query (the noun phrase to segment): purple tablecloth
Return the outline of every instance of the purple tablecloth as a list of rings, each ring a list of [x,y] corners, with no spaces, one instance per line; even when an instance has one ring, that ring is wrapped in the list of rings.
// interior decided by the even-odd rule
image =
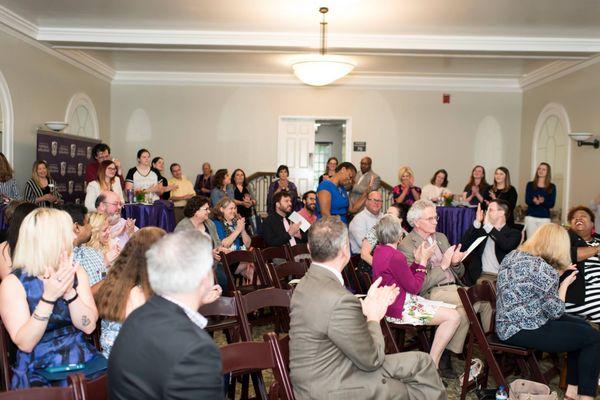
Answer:
[[[175,219],[172,202],[161,200],[156,200],[153,205],[141,204],[125,204],[122,209],[122,218],[133,218],[136,220],[135,224],[139,229],[147,226],[156,226],[161,228],[168,232],[173,232],[175,228]]]
[[[475,219],[476,213],[476,208],[460,207],[436,207],[436,211],[439,218],[437,226],[437,231],[445,234],[452,245],[459,243],[463,235],[472,224]]]

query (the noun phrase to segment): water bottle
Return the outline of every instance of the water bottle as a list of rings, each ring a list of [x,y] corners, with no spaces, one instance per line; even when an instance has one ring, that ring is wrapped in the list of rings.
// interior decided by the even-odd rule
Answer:
[[[508,399],[508,395],[506,391],[504,386],[500,385],[496,393],[496,400],[506,400]]]

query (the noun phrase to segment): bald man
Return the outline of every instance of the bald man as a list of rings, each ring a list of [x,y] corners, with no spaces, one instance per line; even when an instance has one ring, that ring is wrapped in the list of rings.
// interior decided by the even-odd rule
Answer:
[[[372,171],[372,159],[369,157],[363,157],[360,162],[360,166],[361,174],[356,183],[353,187],[350,193],[350,201],[353,203],[357,201],[365,192],[369,191],[378,190],[381,185],[381,180],[378,174]]]

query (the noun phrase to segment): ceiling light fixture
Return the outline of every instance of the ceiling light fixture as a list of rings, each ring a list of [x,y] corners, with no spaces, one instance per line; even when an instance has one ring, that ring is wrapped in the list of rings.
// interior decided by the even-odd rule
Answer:
[[[327,28],[326,15],[328,11],[328,7],[322,7],[318,10],[322,15],[320,35],[320,54],[308,56],[291,63],[295,74],[303,83],[314,86],[323,86],[331,83],[345,76],[353,70],[356,64],[352,61],[340,56],[327,55],[327,45],[326,40]]]

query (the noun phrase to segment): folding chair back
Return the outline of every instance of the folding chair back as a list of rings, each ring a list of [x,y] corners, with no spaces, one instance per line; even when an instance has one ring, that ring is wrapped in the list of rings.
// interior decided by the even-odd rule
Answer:
[[[286,382],[287,371],[281,368],[281,362],[278,362],[271,343],[263,341],[264,342],[242,342],[226,345],[220,348],[223,374],[231,373],[232,375],[236,375],[271,369],[278,384],[275,388],[276,392],[267,394],[263,385],[259,384],[254,387],[258,391],[259,398],[266,399],[273,399],[294,400],[292,392],[292,397],[288,396],[291,390],[291,384],[288,377]]]
[[[278,259],[280,263],[288,260],[288,255],[287,246],[283,246],[275,247],[269,247],[262,249],[257,249],[257,254],[263,273],[267,276],[269,280],[266,284],[277,287],[275,285],[273,276],[271,276],[270,271],[269,265],[274,264]]]
[[[274,358],[278,366],[275,377],[275,382],[270,391],[273,390],[277,390],[277,392],[282,399],[294,400],[295,398],[289,374],[289,343],[290,339],[288,335],[279,338],[277,334],[273,332],[268,332],[263,335],[264,341],[269,344]]]
[[[311,258],[307,243],[301,243],[294,246],[289,246],[288,248],[289,256],[288,261],[303,261],[309,266],[311,262]],[[298,260],[296,259],[298,256]]]
[[[485,282],[473,286],[467,289],[463,287],[458,288],[458,294],[469,321],[469,338],[467,346],[467,353],[465,359],[465,376],[468,377],[475,343],[478,345],[485,359],[485,368],[482,385],[487,386],[488,371],[490,371],[497,385],[502,385],[508,388],[508,381],[497,360],[495,354],[508,354],[517,357],[517,363],[523,375],[529,370],[529,374],[533,380],[547,384],[547,380],[541,371],[533,350],[502,343],[492,331],[486,334],[479,320],[473,305],[477,302],[484,301],[489,302],[495,314],[496,304],[495,290],[491,284]],[[461,400],[465,399],[467,391],[476,384],[469,383],[468,379],[463,379],[461,394]]]
[[[209,318],[209,322],[205,329],[208,332],[223,331],[227,339],[228,343],[236,342],[240,340],[251,340],[240,313],[239,296],[239,292],[236,291],[232,297],[228,297],[222,296],[212,303],[204,305],[198,311],[205,317]]]
[[[253,325],[263,325],[267,323],[274,323],[279,331],[283,331],[287,332],[289,329],[289,314],[292,292],[288,290],[273,288],[265,288],[243,295],[238,295],[239,302],[241,306],[240,314],[242,319],[246,325],[246,328],[251,334]],[[254,320],[252,324],[247,316],[250,314],[254,315],[259,311],[264,312],[267,308],[271,309],[272,313],[267,315],[263,313],[262,318]]]
[[[108,378],[107,374],[103,374],[96,378],[91,380],[87,380],[83,377],[80,383],[80,400],[108,400]]]
[[[289,290],[292,289],[287,278],[290,277],[293,279],[301,279],[306,273],[308,268],[305,262],[288,261],[282,264],[276,265],[272,263],[267,264],[272,281],[273,286],[276,288]]]
[[[85,400],[80,397],[81,387],[81,382],[84,378],[82,374],[77,373],[68,376],[69,386],[65,387],[44,387],[15,390],[11,390],[0,393],[0,400]]]
[[[267,276],[263,276],[258,264],[254,251],[243,250],[239,250],[228,253],[220,252],[225,274],[227,278],[227,288],[224,288],[224,291],[229,294],[236,290],[240,290],[244,293],[255,290],[263,286],[267,280]],[[251,283],[244,285],[241,277],[234,276],[234,272],[233,268],[237,268],[238,263],[246,263],[254,265],[254,274]]]

